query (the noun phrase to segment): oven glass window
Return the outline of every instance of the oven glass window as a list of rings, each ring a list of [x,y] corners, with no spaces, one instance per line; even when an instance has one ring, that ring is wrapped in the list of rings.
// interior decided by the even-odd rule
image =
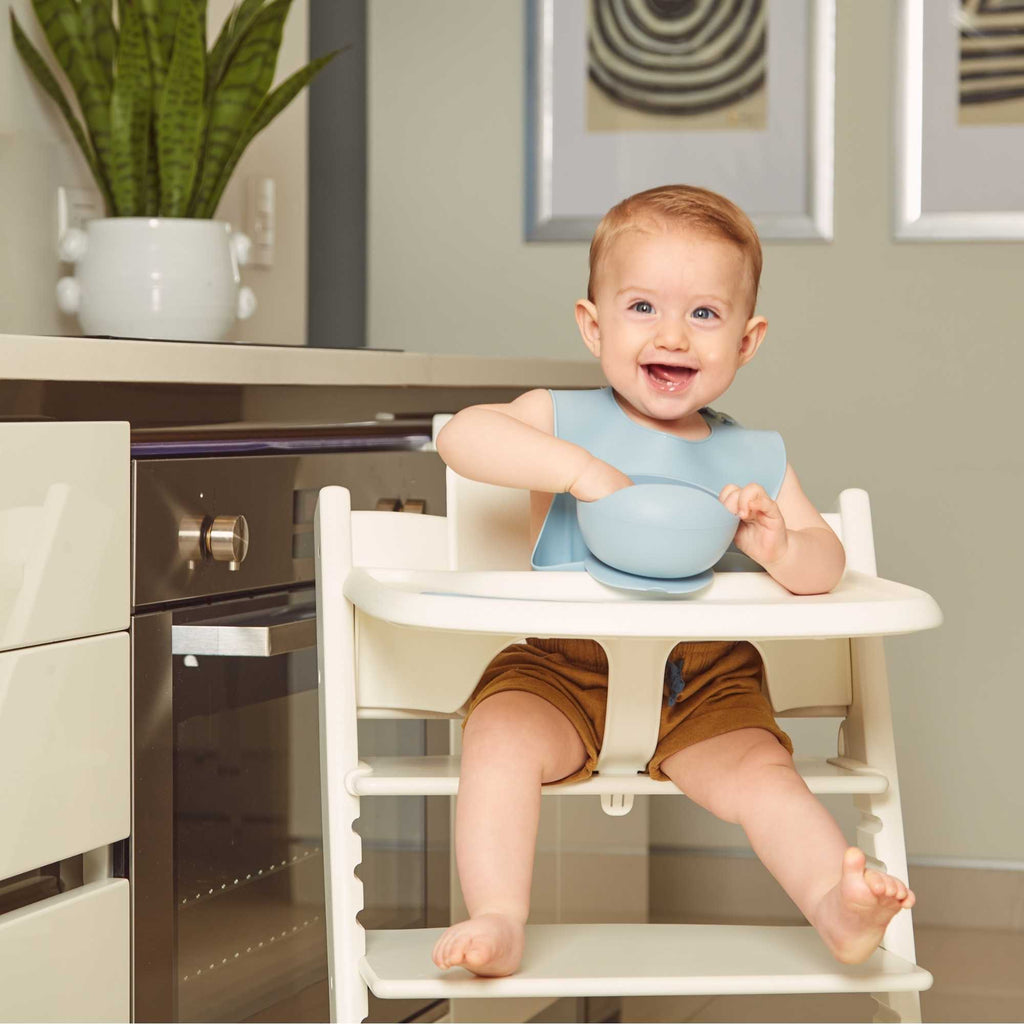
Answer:
[[[175,888],[177,931],[178,1010],[181,1021],[242,1020],[253,1012],[298,999],[327,1004],[326,930],[320,814],[317,677],[315,648],[272,658],[175,656]]]

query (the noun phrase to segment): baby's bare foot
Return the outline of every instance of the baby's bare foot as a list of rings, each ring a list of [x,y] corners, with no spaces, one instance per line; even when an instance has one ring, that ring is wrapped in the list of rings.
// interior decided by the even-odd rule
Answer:
[[[892,876],[871,870],[865,870],[866,858],[862,850],[851,846],[844,854],[841,881],[823,897],[815,915],[814,925],[835,957],[843,963],[860,963],[867,959],[880,943],[888,923],[899,910],[912,907],[915,901],[915,895],[904,883]]]
[[[480,976],[504,976],[514,973],[520,965],[524,946],[524,925],[517,918],[490,912],[449,927],[438,940],[432,954],[433,961],[441,970],[460,965]]]

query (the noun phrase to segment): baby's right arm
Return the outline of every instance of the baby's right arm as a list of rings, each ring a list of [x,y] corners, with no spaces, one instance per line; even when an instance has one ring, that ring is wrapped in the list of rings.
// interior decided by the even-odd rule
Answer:
[[[537,388],[522,395],[510,403],[468,407],[456,414],[437,435],[437,449],[445,463],[461,476],[487,483],[555,493],[568,491],[581,500],[595,500],[630,484],[629,478],[607,463],[593,456],[582,447],[554,436],[554,415],[550,393]]]

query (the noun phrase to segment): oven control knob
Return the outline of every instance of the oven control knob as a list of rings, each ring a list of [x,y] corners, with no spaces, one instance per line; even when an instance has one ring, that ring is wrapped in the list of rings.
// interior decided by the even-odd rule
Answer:
[[[234,571],[238,570],[248,551],[249,543],[249,531],[247,521],[243,515],[222,515],[215,518],[206,529],[204,546],[214,561],[227,562],[229,570]]]

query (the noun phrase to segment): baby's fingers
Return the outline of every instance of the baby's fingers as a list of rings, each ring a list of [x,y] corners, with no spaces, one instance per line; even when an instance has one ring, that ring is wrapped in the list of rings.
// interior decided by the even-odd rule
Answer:
[[[727,484],[721,491],[719,495],[719,499],[730,513],[739,516],[739,506],[741,490],[736,484]]]
[[[760,485],[756,484],[749,484],[741,490],[739,498],[739,514],[742,519],[746,520],[755,518],[760,514],[768,519],[781,517],[777,506]]]

